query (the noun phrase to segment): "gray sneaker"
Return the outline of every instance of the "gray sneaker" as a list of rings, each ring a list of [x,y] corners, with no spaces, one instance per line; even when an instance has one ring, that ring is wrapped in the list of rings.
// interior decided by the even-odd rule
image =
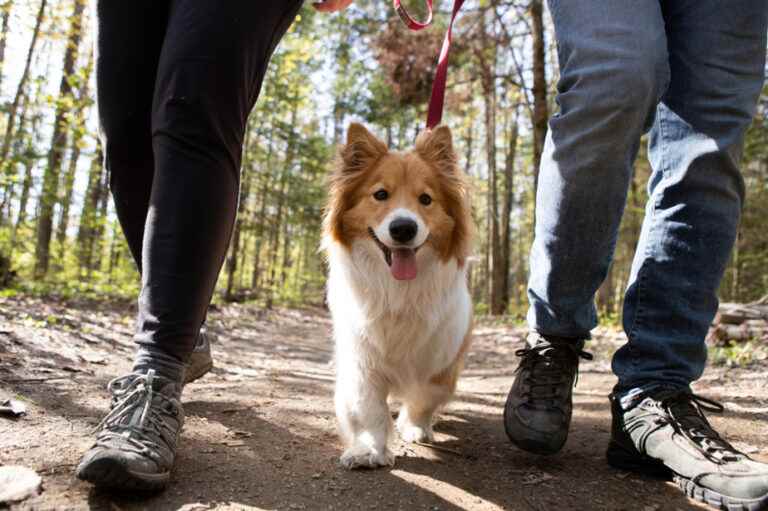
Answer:
[[[184,415],[180,400],[181,387],[176,383],[156,375],[154,370],[149,370],[146,374],[134,373],[112,380],[108,387],[112,397],[111,409],[97,427],[96,442],[85,454],[76,470],[77,477],[98,486],[126,490],[153,491],[163,489],[169,480],[184,419]]]
[[[768,510],[768,464],[758,462],[737,450],[714,431],[702,411],[723,412],[723,407],[718,403],[694,394],[688,390],[668,387],[656,387],[641,394],[623,406],[615,394],[611,396],[613,417],[612,436],[607,455],[608,463],[617,468],[670,478],[690,497],[719,509],[731,511],[749,511]]]
[[[515,352],[521,359],[515,380],[507,398],[504,411],[504,422],[507,435],[517,447],[536,454],[554,454],[561,449],[567,438],[572,412],[572,389],[577,378],[579,358],[591,360],[593,356],[583,350],[585,340],[546,337],[533,333],[528,336],[528,346]]]
[[[188,384],[200,378],[209,372],[213,366],[213,362],[211,352],[211,342],[213,335],[209,333],[204,326],[199,332],[194,349],[186,365],[185,372],[184,385]]]

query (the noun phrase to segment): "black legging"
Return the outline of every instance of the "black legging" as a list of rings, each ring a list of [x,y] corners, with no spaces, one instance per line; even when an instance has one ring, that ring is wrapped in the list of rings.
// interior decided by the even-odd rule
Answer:
[[[227,248],[236,212],[242,147],[247,117],[258,95],[271,53],[299,10],[300,0],[98,0],[96,52],[97,101],[106,166],[119,220],[142,278],[136,342],[186,361],[210,301]]]

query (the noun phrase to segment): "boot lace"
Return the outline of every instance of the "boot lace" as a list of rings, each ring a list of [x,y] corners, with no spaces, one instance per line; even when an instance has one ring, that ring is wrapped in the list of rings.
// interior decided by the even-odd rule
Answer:
[[[559,397],[558,390],[563,383],[567,383],[572,371],[575,371],[574,387],[578,380],[578,359],[593,360],[593,355],[572,344],[566,343],[559,343],[555,344],[543,344],[536,346],[527,346],[514,352],[516,356],[521,357],[521,361],[516,372],[525,371],[526,382],[529,388],[528,397],[532,404],[540,403],[545,405],[552,404]]]
[[[130,374],[113,380],[109,383],[108,388],[113,397],[111,410],[94,429],[99,431],[96,442],[99,446],[110,447],[115,440],[122,441],[123,448],[156,459],[160,458],[158,452],[163,441],[165,449],[175,442],[177,431],[171,424],[178,424],[178,404],[164,393],[154,390],[153,386],[156,378],[154,370],[150,370],[143,375]],[[172,422],[163,418],[173,418]]]
[[[712,427],[704,415],[704,411],[715,413],[724,413],[724,406],[718,402],[693,393],[686,389],[668,390],[654,396],[669,416],[669,422],[677,432],[685,437],[709,460],[718,464],[742,460],[746,456],[736,449],[719,435]]]

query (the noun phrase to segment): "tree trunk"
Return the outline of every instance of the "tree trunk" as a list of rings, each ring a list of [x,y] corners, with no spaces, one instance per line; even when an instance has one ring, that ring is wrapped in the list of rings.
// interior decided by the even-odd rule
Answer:
[[[59,175],[67,139],[68,125],[68,116],[70,109],[72,90],[70,79],[73,74],[82,35],[82,22],[85,0],[74,0],[74,4],[68,36],[61,81],[59,87],[58,99],[52,134],[47,166],[43,178],[43,187],[40,199],[37,232],[37,240],[35,254],[35,278],[43,278],[48,272],[50,256],[50,244],[52,232],[54,207],[57,201]]]
[[[486,155],[488,178],[488,188],[487,211],[489,229],[488,236],[489,270],[489,306],[491,314],[498,315],[504,312],[502,300],[504,272],[501,256],[498,203],[498,182],[496,158],[496,110],[495,65],[496,55],[495,40],[490,48],[490,55],[486,55],[485,48],[489,48],[488,39],[484,26],[481,35],[483,47],[480,51],[480,60],[485,113]]]
[[[296,126],[298,110],[298,103],[294,103],[291,114],[291,119],[288,125],[291,129],[286,148],[286,155],[281,174],[279,191],[277,197],[276,216],[270,239],[271,245],[270,244],[269,273],[270,271],[268,295],[266,307],[271,308],[273,303],[276,280],[277,265],[280,237],[280,231],[282,227],[286,198],[286,193],[289,179],[296,151],[297,134],[293,128]]]
[[[100,270],[102,266],[102,259],[104,255],[107,238],[105,234],[108,223],[108,209],[110,197],[109,180],[109,176],[103,163],[103,148],[100,147],[97,155],[98,159],[96,164],[98,165],[100,170],[99,193],[99,210],[95,230],[93,245],[94,252],[91,262],[91,268],[94,270]]]
[[[69,164],[62,184],[64,192],[61,201],[62,205],[61,214],[57,228],[57,241],[59,249],[59,260],[63,261],[65,253],[66,238],[69,225],[69,215],[71,207],[75,177],[81,152],[81,145],[86,131],[85,122],[85,108],[88,102],[90,72],[92,67],[92,54],[87,64],[85,72],[79,85],[79,92],[74,121]]]
[[[269,267],[268,294],[266,308],[270,309],[273,303],[277,261],[280,237],[280,232],[282,225],[286,191],[289,169],[289,161],[287,156],[281,176],[280,181],[280,187],[277,195],[276,216],[270,232]]]
[[[510,297],[511,243],[511,216],[514,197],[514,169],[518,137],[518,112],[519,104],[515,108],[515,113],[509,129],[508,146],[505,162],[504,179],[505,177],[501,224],[501,260],[503,276],[501,296],[501,303],[503,310],[507,310],[509,305]]]
[[[45,10],[47,4],[47,0],[41,0],[32,36],[26,57],[25,64],[14,98],[9,108],[8,118],[2,145],[0,148],[0,170],[5,173],[7,162],[7,158],[9,154],[15,126],[18,108],[24,93],[29,74],[32,59],[39,35]]]
[[[281,267],[280,285],[284,288],[287,281],[287,271],[291,264],[290,250],[291,246],[291,238],[288,221],[283,221],[283,253]]]
[[[245,137],[245,142],[244,146],[246,149],[242,166],[241,185],[238,204],[238,211],[231,242],[229,256],[227,262],[227,281],[225,295],[227,301],[233,301],[234,278],[238,265],[238,259],[240,248],[240,240],[245,214],[245,210],[250,191],[249,189],[250,183],[249,177],[251,172],[249,170],[250,163],[247,157],[248,156],[247,149],[249,145],[250,135],[249,129]]]
[[[470,175],[470,170],[473,163],[473,153],[474,131],[473,124],[471,121],[468,127],[466,136],[464,140],[465,144],[465,159],[464,168],[467,175]]]
[[[266,220],[266,214],[269,192],[272,187],[271,178],[272,174],[272,162],[274,147],[274,130],[271,130],[268,142],[268,147],[265,166],[267,174],[262,176],[262,185],[260,193],[260,206],[258,216],[254,219],[256,234],[253,264],[253,270],[251,287],[253,292],[258,296],[260,283],[261,267],[261,255],[264,233],[264,227]],[[256,214],[254,209],[254,215]]]
[[[534,201],[538,187],[539,170],[544,142],[546,136],[548,116],[547,97],[547,86],[545,70],[545,47],[543,17],[543,0],[531,0],[530,11],[532,23],[533,69],[533,86],[532,90],[534,102],[533,117],[532,121],[534,142],[533,154],[534,190]]]
[[[24,177],[22,183],[22,187],[19,199],[19,205],[13,231],[13,238],[15,241],[16,232],[26,220],[26,212],[33,183],[33,173],[35,160],[34,156],[34,135],[38,130],[40,116],[33,116],[31,122],[31,128],[30,133],[26,141],[24,164]],[[22,126],[19,131],[23,131]]]
[[[104,193],[102,189],[103,177],[103,156],[100,143],[90,165],[88,181],[80,216],[80,222],[77,237],[77,255],[81,274],[88,274],[97,267],[94,261],[94,250],[97,246],[101,219],[99,210],[102,203],[102,197]]]
[[[1,12],[0,16],[2,19],[0,31],[0,91],[1,89],[4,65],[5,63],[5,53],[7,40],[7,36],[9,31],[9,21],[11,9],[13,4],[13,0],[6,0],[0,7]]]
[[[33,154],[34,146],[34,137],[35,129],[28,133],[26,127],[30,102],[29,91],[24,90],[21,109],[19,116],[18,114],[19,125],[13,137],[13,146],[8,159],[2,166],[3,170],[0,176],[4,175],[7,179],[3,196],[3,200],[0,204],[0,227],[4,224],[7,218],[10,223],[12,216],[12,203],[15,193],[15,177],[18,165],[22,159],[27,160],[25,152],[29,151],[29,155]]]
[[[111,285],[114,279],[114,272],[120,261],[120,249],[119,240],[121,236],[118,222],[116,220],[112,225],[112,230],[107,273],[108,271],[108,281]]]
[[[605,279],[598,290],[596,301],[598,311],[602,314],[610,316],[614,314],[615,310],[614,303],[615,288],[614,279],[614,271],[615,265],[611,263],[611,265]]]

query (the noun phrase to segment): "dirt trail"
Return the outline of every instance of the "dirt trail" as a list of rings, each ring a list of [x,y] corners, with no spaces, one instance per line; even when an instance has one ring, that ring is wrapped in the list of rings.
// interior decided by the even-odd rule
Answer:
[[[442,415],[436,429],[440,449],[397,444],[397,464],[392,470],[348,472],[337,466],[340,445],[336,437],[332,401],[333,374],[329,319],[319,310],[282,310],[264,313],[251,306],[234,305],[212,311],[210,328],[219,338],[213,349],[217,368],[202,380],[186,389],[184,398],[187,421],[171,489],[150,499],[104,494],[73,478],[73,468],[91,441],[89,433],[109,405],[104,388],[111,377],[128,370],[133,347],[129,339],[132,324],[130,307],[89,303],[65,305],[24,298],[0,299],[0,400],[10,397],[26,400],[29,414],[19,420],[0,419],[0,464],[22,464],[37,470],[43,478],[44,492],[12,509],[197,510],[273,509],[288,510],[571,510],[676,510],[703,509],[687,500],[668,483],[618,472],[605,465],[604,452],[610,428],[607,396],[614,382],[609,366],[610,353],[622,341],[621,336],[606,330],[588,347],[597,354],[595,362],[584,363],[575,393],[575,414],[570,438],[561,455],[543,458],[529,455],[508,444],[499,416],[517,362],[513,352],[522,345],[522,330],[480,323],[457,398]],[[726,403],[728,414],[712,420],[722,432],[758,459],[768,460],[768,364],[744,369],[711,368],[696,390]]]

